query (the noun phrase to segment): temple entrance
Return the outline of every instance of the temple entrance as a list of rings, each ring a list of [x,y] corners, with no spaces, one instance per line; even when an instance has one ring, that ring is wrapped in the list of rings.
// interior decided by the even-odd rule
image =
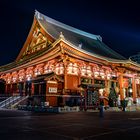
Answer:
[[[100,103],[100,95],[101,97],[100,92],[100,90],[104,88],[104,85],[100,84],[95,84],[93,85],[80,85],[83,89],[81,93],[81,109],[84,108],[85,110],[88,109],[93,109],[98,108],[98,107]]]
[[[44,105],[44,104],[46,100],[46,81],[43,79],[38,79],[36,80],[33,81],[34,92],[33,90],[34,94],[32,97],[33,97],[33,104],[36,105],[40,105],[38,106]]]
[[[98,106],[99,102],[99,89],[95,88],[91,89],[90,88],[87,92],[87,105],[89,108],[94,106]]]
[[[34,95],[46,95],[46,82],[37,82],[39,83],[34,83]]]

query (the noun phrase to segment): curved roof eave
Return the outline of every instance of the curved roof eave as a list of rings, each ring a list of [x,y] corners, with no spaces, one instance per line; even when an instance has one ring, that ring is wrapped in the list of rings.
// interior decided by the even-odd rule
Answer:
[[[99,59],[101,59],[108,62],[112,63],[116,63],[120,64],[118,63],[130,64],[134,65],[138,67],[140,67],[140,64],[138,64],[134,62],[127,59],[128,60],[122,60],[114,59],[106,57],[101,56],[96,54],[91,53],[81,48],[79,48],[73,44],[69,41],[64,38],[58,38],[53,44],[53,46],[57,44],[61,41],[62,41],[70,46],[75,49],[82,52],[83,53],[84,53],[91,56],[95,57]]]
[[[91,56],[101,59],[106,61],[111,62],[121,63],[122,62],[123,63],[127,61],[128,60],[122,60],[114,59],[106,57],[96,54],[89,52],[79,47],[74,45],[74,44],[67,40],[62,38],[62,39],[58,41],[63,41],[65,43],[69,45],[75,49],[84,53]]]

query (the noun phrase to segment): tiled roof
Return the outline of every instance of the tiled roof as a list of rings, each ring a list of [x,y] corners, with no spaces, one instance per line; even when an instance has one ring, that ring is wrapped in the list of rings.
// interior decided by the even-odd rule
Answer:
[[[50,34],[53,38],[58,39],[60,35],[60,32],[62,32],[66,40],[73,44],[75,46],[80,47],[84,50],[89,52],[93,54],[109,58],[122,60],[126,60],[126,58],[125,58],[121,55],[116,52],[103,43],[100,36],[98,35],[94,35],[80,30],[67,25],[57,21],[42,14],[37,11],[36,11],[35,15],[40,24],[41,24],[46,31],[46,32]]]

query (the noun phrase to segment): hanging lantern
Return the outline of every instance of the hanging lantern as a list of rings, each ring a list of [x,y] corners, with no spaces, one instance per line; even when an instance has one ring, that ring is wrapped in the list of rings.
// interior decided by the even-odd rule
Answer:
[[[99,71],[95,71],[94,74],[95,77],[98,77],[99,75]]]
[[[78,75],[78,70],[79,72],[78,67],[76,63],[72,64],[74,63],[70,63],[67,68],[67,73],[69,74]]]
[[[109,72],[107,75],[107,76],[108,81],[111,77],[111,74]]]
[[[103,78],[105,78],[105,74],[103,69],[101,69],[99,75],[100,73],[101,78],[105,79]]]
[[[59,74],[63,74],[64,72],[64,67],[62,63],[58,63],[60,64],[57,64],[55,69],[55,73],[59,75]],[[53,70],[53,65],[51,68],[51,73]]]

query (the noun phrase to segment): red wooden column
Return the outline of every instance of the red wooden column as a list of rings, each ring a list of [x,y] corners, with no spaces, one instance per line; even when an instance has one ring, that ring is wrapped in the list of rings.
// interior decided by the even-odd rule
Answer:
[[[136,88],[136,84],[135,77],[133,75],[132,82],[132,91],[134,102],[136,99],[137,95]]]
[[[108,82],[109,82],[107,78],[105,78],[105,89],[106,95],[109,95],[108,88]]]
[[[80,66],[78,66],[79,71],[78,72],[78,85],[82,84],[81,83],[81,75]]]
[[[118,80],[120,88],[119,90],[120,92],[120,99],[123,100],[124,98],[124,94],[123,87],[124,89],[123,84],[123,73],[125,72],[125,68],[118,68],[120,74],[119,75]]]
[[[31,96],[34,95],[34,83],[31,83]]]
[[[46,95],[45,93],[46,97],[46,102],[49,102],[49,96],[46,96],[49,94],[48,89],[48,84],[46,79]]]
[[[123,83],[123,75],[124,74],[120,73],[119,78],[119,82],[120,90],[119,88],[120,94],[120,99],[123,100],[124,98]]]
[[[63,92],[64,94],[67,88],[67,64],[68,63],[64,62],[64,90]]]
[[[66,58],[63,62],[64,66],[64,85],[63,94],[66,94],[66,90],[68,86],[68,84],[67,86],[68,82],[67,79],[68,81],[67,73],[67,63]],[[63,96],[63,105],[65,105],[65,98]]]

